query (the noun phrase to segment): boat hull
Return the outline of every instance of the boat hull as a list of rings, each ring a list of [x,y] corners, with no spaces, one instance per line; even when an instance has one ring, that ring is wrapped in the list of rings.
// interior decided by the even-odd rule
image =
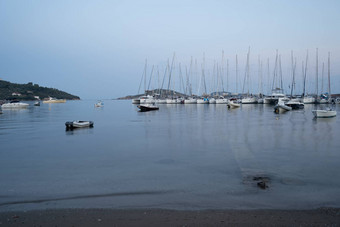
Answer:
[[[150,105],[138,105],[140,106],[136,106],[140,109],[140,112],[145,112],[150,111],[159,110],[159,107],[158,106]]]
[[[319,118],[331,118],[336,116],[337,114],[337,112],[333,110],[312,110],[312,112],[314,116],[314,117]]]
[[[67,122],[65,123],[66,129],[84,128],[89,127],[93,127],[94,123],[91,121],[74,121],[72,122]]]
[[[7,104],[3,104],[1,107],[4,109],[15,109],[26,108],[30,105],[26,103],[5,103]]]
[[[243,103],[241,104],[256,104],[257,102],[256,98],[254,97],[249,97],[247,98],[243,98],[241,102]]]

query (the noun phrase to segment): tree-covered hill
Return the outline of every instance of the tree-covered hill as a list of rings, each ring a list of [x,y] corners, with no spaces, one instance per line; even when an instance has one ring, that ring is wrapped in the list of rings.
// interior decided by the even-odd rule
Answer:
[[[0,100],[10,100],[14,99],[23,100],[35,100],[38,95],[40,99],[51,97],[59,99],[66,99],[70,100],[75,99],[81,99],[77,96],[75,96],[60,90],[53,88],[42,87],[37,84],[32,84],[34,83],[30,82],[26,84],[19,84],[8,82],[9,81],[0,80]]]

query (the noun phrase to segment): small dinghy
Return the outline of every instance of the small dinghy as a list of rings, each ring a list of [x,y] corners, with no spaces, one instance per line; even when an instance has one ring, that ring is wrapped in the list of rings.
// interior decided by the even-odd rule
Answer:
[[[228,102],[227,106],[229,109],[233,109],[238,108],[240,107],[240,103],[235,102],[232,100]]]
[[[91,121],[73,121],[71,122],[67,122],[65,123],[66,127],[66,129],[82,128],[89,127],[93,127],[93,124],[95,124]]]
[[[34,103],[34,106],[40,106],[40,102],[38,101]]]
[[[105,104],[101,101],[98,101],[95,105],[95,107],[103,107],[104,105]]]
[[[144,112],[148,111],[159,110],[159,107],[152,104],[142,104],[137,106],[140,110],[140,112]]]
[[[312,110],[312,112],[315,118],[327,118],[336,117],[337,113],[336,111],[330,108],[328,108],[324,110]]]

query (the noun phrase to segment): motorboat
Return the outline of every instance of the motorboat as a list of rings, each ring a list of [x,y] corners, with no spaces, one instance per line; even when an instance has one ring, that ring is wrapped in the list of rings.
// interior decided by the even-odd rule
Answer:
[[[141,104],[137,106],[140,110],[140,112],[145,112],[150,111],[159,110],[159,107],[154,105],[155,104]]]
[[[236,101],[230,100],[232,101],[228,101],[227,107],[231,109],[239,108],[240,107],[240,103],[234,102]]]
[[[280,98],[277,104],[275,105],[274,110],[275,113],[283,113],[289,111],[293,110],[292,109],[292,107],[286,105],[284,100],[285,100],[284,98]]]
[[[65,103],[66,101],[66,99],[58,99],[50,97],[49,98],[43,101],[43,103]]]
[[[19,108],[26,108],[30,105],[26,103],[25,103],[15,100],[12,101],[8,103],[2,104],[2,108],[4,109],[9,108],[7,109],[16,108],[14,109]]]
[[[300,109],[304,109],[304,103],[301,102],[297,100],[292,100],[294,99],[290,100],[284,104],[290,107],[292,107],[293,110]]]
[[[38,101],[37,100],[34,104],[34,106],[40,106],[40,102]]]
[[[102,101],[98,101],[95,105],[94,103],[95,107],[103,107],[104,105],[104,103]]]
[[[78,120],[76,121],[66,122],[65,125],[66,125],[66,129],[82,128],[91,127],[93,127],[94,123],[93,121],[82,121]]]
[[[328,109],[320,110],[312,110],[312,112],[314,116],[314,117],[319,118],[328,118],[335,117],[337,114],[338,113],[334,110],[330,108],[326,108]]]

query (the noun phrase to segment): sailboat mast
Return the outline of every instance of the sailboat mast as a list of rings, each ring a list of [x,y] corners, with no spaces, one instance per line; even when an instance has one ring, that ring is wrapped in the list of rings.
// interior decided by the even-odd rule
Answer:
[[[316,48],[316,97],[318,97],[318,48]]]
[[[323,92],[324,86],[324,63],[323,61],[322,68],[322,74],[321,87],[321,95],[324,91]]]
[[[171,78],[173,67],[175,55],[175,52],[172,59],[172,61],[171,66],[169,71],[169,75],[168,88],[168,95],[170,91],[170,89]]]
[[[145,61],[144,76],[144,92],[146,96],[146,78],[147,64],[147,58]]]
[[[306,78],[307,74],[307,70],[308,58],[308,49],[307,51],[306,60],[304,74],[304,95],[306,91],[306,80],[307,76]]]
[[[330,102],[331,100],[331,93],[330,78],[330,52],[328,52],[328,84],[329,98]]]
[[[238,93],[238,58],[236,54],[236,75],[235,73],[236,77],[235,79],[236,83],[236,93]]]

